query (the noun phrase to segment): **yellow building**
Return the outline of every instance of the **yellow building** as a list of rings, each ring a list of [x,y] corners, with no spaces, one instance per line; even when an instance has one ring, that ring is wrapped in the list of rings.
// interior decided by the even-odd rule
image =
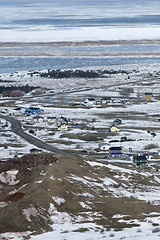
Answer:
[[[115,126],[111,126],[110,128],[110,132],[119,132],[121,130]]]
[[[152,100],[152,93],[150,93],[146,92],[145,95],[145,100]]]
[[[35,95],[37,95],[45,93],[47,91],[43,88],[37,88],[33,90],[32,89],[32,94]]]
[[[57,130],[62,131],[67,131],[68,130],[68,126],[65,124],[63,124],[57,128],[59,129]]]

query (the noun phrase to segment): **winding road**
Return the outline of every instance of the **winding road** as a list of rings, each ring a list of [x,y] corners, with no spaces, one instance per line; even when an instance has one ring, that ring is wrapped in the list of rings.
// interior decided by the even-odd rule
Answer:
[[[50,151],[56,153],[64,155],[75,155],[75,154],[64,151],[54,147],[44,142],[39,139],[24,132],[22,128],[21,123],[17,120],[15,118],[3,115],[0,114],[0,118],[2,118],[10,122],[11,123],[12,131],[16,134],[20,136],[20,137],[24,139],[31,144],[32,144],[38,147],[39,148]]]

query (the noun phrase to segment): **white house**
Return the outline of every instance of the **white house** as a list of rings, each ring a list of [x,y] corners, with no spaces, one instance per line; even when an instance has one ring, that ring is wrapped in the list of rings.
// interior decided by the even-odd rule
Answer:
[[[40,123],[44,122],[44,118],[40,116],[34,116],[33,119],[33,123]]]
[[[53,125],[51,124],[55,124],[55,126],[57,122],[56,117],[50,116],[48,116],[47,119],[48,124]]]
[[[9,112],[9,115],[17,115],[22,114],[22,109],[18,107],[13,109]]]
[[[88,106],[95,105],[96,105],[96,101],[95,98],[86,98],[84,102],[84,105]]]

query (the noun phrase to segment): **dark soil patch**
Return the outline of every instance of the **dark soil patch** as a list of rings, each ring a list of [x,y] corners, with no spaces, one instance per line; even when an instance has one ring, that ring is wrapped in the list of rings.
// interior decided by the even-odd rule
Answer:
[[[8,196],[2,201],[7,202],[16,202],[22,199],[25,195],[26,194],[18,192],[10,196]]]
[[[20,157],[22,158],[16,159],[18,158],[11,159],[7,161],[0,161],[0,173],[3,172],[13,169],[15,169],[23,171],[29,167],[33,167],[38,165],[41,164],[47,164],[52,163],[57,161],[57,159],[54,154],[47,153],[44,153],[40,154],[30,154]]]
[[[93,133],[81,134],[73,134],[65,133],[67,134],[63,134],[62,133],[61,138],[63,138],[78,139],[86,141],[94,141],[103,140],[107,135],[107,133],[99,133],[101,134],[97,133]]]

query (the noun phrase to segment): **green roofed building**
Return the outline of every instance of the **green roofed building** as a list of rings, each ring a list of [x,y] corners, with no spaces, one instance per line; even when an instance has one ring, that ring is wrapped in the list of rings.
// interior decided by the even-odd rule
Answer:
[[[147,167],[147,159],[146,155],[135,155],[137,156],[133,156],[133,166],[138,167],[142,167],[143,168]]]

